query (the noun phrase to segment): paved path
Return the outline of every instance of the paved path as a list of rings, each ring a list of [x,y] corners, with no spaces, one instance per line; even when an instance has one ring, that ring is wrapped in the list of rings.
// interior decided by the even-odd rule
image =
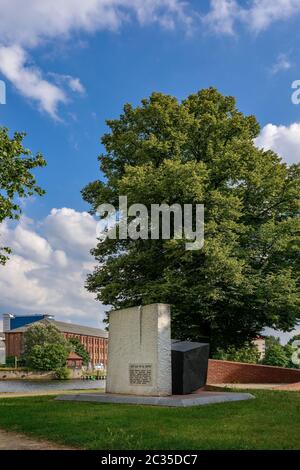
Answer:
[[[31,438],[19,433],[11,432],[7,432],[0,429],[0,450],[73,450],[67,447],[44,440],[40,440]]]

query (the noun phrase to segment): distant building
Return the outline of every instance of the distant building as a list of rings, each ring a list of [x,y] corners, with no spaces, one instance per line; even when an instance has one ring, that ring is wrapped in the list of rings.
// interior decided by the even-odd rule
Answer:
[[[260,355],[260,359],[263,359],[265,356],[266,347],[265,342],[265,338],[261,336],[258,336],[253,342],[253,343],[256,347]]]
[[[35,322],[36,323],[46,325],[51,324],[57,328],[62,333],[66,339],[78,338],[89,354],[91,364],[93,367],[103,363],[106,368],[107,363],[108,335],[106,331],[100,329],[62,322],[51,319],[49,317]],[[25,325],[5,332],[6,353],[6,357],[14,356],[19,357],[21,356],[24,350],[24,333],[32,324],[32,322]]]
[[[83,358],[74,352],[70,352],[70,353],[67,359],[67,363],[66,364],[68,368],[77,369],[81,369],[81,368],[83,364]]]
[[[4,333],[0,332],[0,364],[4,364],[5,362],[5,338]]]
[[[54,319],[54,317],[50,315],[44,314],[21,315],[16,315],[7,313],[8,314],[3,314],[3,332],[15,329],[32,323],[38,321],[48,318],[50,319]]]

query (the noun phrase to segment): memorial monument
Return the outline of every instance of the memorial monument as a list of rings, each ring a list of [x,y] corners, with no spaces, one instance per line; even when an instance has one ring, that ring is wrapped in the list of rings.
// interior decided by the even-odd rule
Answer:
[[[55,399],[66,401],[82,401],[104,403],[117,403],[166,406],[192,406],[231,401],[247,400],[254,397],[247,393],[235,393],[208,391],[201,389],[206,383],[209,351],[209,344],[182,341],[171,341],[171,324],[170,305],[158,303],[149,305],[111,311],[109,315],[109,337],[106,391],[92,394],[62,395]]]
[[[159,396],[167,396],[172,394],[171,347],[171,329],[170,306],[165,304],[153,304],[150,305],[111,311],[109,315],[109,335],[107,381],[106,388],[106,393],[114,393]]]
[[[182,395],[191,393],[205,386],[206,384],[208,367],[209,351],[209,344],[195,342],[172,340],[172,394]]]

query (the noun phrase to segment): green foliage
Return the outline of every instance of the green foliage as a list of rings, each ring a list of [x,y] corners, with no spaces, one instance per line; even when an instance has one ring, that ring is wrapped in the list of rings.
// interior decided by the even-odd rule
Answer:
[[[27,355],[27,363],[30,368],[37,370],[49,371],[56,370],[64,366],[66,362],[68,355],[68,350],[64,346],[60,344],[49,343],[42,345],[35,345]]]
[[[286,345],[281,345],[279,338],[270,337],[266,339],[266,352],[265,357],[263,360],[263,364],[274,366],[286,367],[293,368],[299,368],[298,364],[294,364],[292,360],[292,356],[295,350],[291,345],[290,342]]]
[[[17,364],[16,357],[14,356],[7,356],[6,359],[6,366],[9,367],[15,367]]]
[[[4,363],[3,366],[11,368],[19,368],[17,369],[24,367],[26,364],[24,357],[19,357],[21,358],[14,356],[7,356],[5,361],[5,365]]]
[[[266,350],[265,357],[263,361],[264,364],[274,366],[288,367],[289,363],[289,358],[287,357],[287,353],[284,347],[279,343],[274,343],[266,346]]]
[[[58,368],[55,371],[55,376],[57,380],[68,380],[70,377],[70,373],[71,375],[70,369],[69,369],[65,366]]]
[[[237,110],[234,98],[222,96],[215,88],[209,88],[190,96],[180,104],[176,98],[155,92],[135,108],[127,103],[119,119],[107,121],[110,131],[102,139],[106,152],[98,158],[105,178],[92,182],[82,190],[83,197],[91,206],[91,212],[95,213],[99,204],[110,203],[117,207],[119,195],[127,195],[129,204],[142,203],[150,210],[150,203],[200,203],[205,205],[205,246],[199,251],[185,251],[185,240],[106,240],[91,250],[99,265],[88,277],[86,287],[103,303],[118,308],[163,301],[172,305],[172,329],[174,337],[192,339],[207,335],[211,337],[213,349],[231,346],[240,347],[253,339],[267,326],[287,331],[295,325],[300,315],[299,275],[300,251],[299,187],[300,165],[287,166],[274,152],[257,149],[253,142],[260,129],[254,116],[245,116]]]
[[[294,335],[288,342],[289,345],[292,345],[294,341],[300,341],[300,334],[296,334],[298,335]]]
[[[213,356],[214,360],[215,359],[240,362],[249,363],[259,363],[260,359],[260,355],[256,347],[250,344],[245,346],[241,348],[236,348],[233,346],[228,347],[227,350],[217,349]]]
[[[290,358],[289,363],[289,367],[294,368],[300,368],[300,364],[297,364],[300,360],[300,334],[298,334],[293,336],[285,347],[287,351],[288,357]],[[292,360],[292,355],[294,358],[294,360]]]
[[[0,127],[0,223],[7,219],[15,219],[19,218],[21,211],[20,205],[16,201],[16,197],[21,198],[26,198],[35,195],[43,195],[44,191],[36,184],[35,178],[31,170],[38,167],[42,167],[47,164],[40,153],[33,157],[31,151],[23,147],[23,140],[26,134],[16,132],[12,138],[9,137],[7,128]],[[0,247],[0,264],[4,264],[7,259],[7,255],[12,251],[7,247]]]
[[[24,333],[25,353],[26,364],[32,369],[49,371],[64,367],[70,351],[70,346],[61,333],[51,324],[34,324],[27,329],[28,330]]]
[[[30,325],[27,329],[24,334],[25,350],[25,355],[31,350],[33,346],[37,345],[50,344],[59,344],[66,345],[67,343],[64,337],[60,332],[53,324],[49,323],[43,323],[37,322],[39,323],[34,323]]]
[[[17,359],[17,367],[19,368],[26,367],[26,361],[24,357],[22,355],[21,357]]]
[[[70,337],[69,342],[71,345],[72,351],[73,351],[81,357],[82,357],[84,366],[85,365],[88,365],[90,361],[90,356],[88,352],[78,338],[71,338]]]

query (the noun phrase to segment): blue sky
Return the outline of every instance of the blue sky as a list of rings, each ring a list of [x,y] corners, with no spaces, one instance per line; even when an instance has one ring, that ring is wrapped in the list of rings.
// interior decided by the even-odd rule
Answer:
[[[97,157],[101,152],[100,137],[106,130],[105,119],[118,117],[125,102],[136,104],[153,91],[161,91],[182,98],[212,84],[225,94],[235,95],[240,111],[256,115],[262,127],[258,145],[277,150],[289,164],[300,160],[300,107],[291,102],[292,82],[300,78],[299,40],[300,0],[206,0],[191,1],[169,0],[67,0],[63,2],[44,0],[42,9],[37,0],[26,1],[26,6],[21,0],[0,0],[0,79],[6,83],[7,103],[0,106],[0,124],[12,130],[27,131],[26,145],[35,152],[42,151],[49,165],[37,173],[39,182],[46,190],[46,196],[24,203],[24,219],[16,226],[5,225],[1,236],[12,241],[14,255],[0,275],[1,312],[7,311],[19,313],[46,311],[61,319],[100,325],[102,308],[82,287],[86,273],[93,267],[87,248],[94,243],[95,222],[85,213],[88,209],[79,192],[87,183],[99,177]],[[69,247],[67,237],[72,239]]]

